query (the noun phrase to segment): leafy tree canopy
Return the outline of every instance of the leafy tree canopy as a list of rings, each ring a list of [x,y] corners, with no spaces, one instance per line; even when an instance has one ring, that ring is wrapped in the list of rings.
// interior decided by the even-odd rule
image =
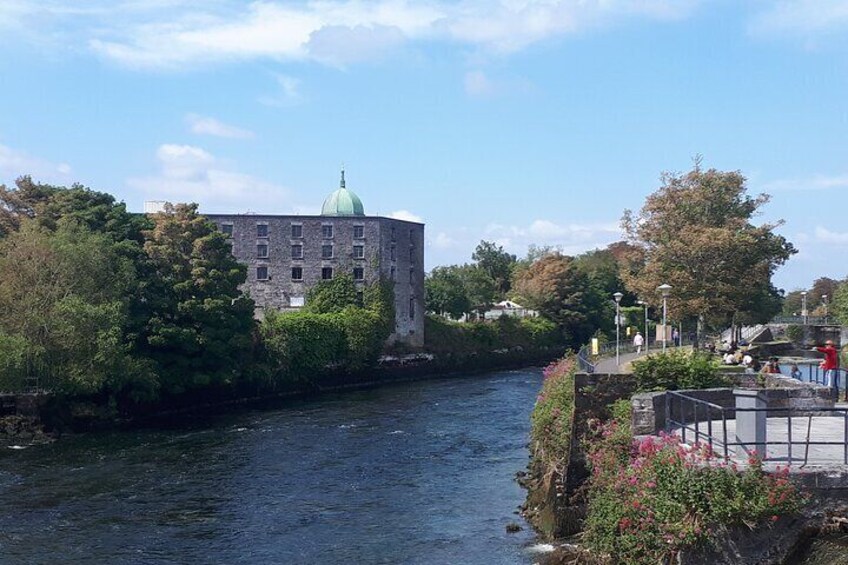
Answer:
[[[792,244],[773,231],[779,224],[753,225],[750,220],[770,198],[764,194],[754,197],[748,196],[744,177],[738,171],[724,172],[713,169],[703,171],[698,163],[686,174],[663,173],[661,188],[648,197],[639,215],[627,210],[621,223],[633,248],[622,271],[622,278],[630,291],[655,305],[662,302],[656,287],[669,283],[673,288],[669,301],[669,313],[672,318],[688,318],[702,316],[715,325],[724,325],[734,320],[765,321],[779,311],[781,297],[770,282],[774,271],[796,252]]]
[[[476,262],[476,265],[494,281],[496,291],[500,297],[504,297],[509,291],[511,287],[511,278],[512,272],[517,260],[515,255],[507,253],[502,246],[484,240],[480,242],[472,255],[472,259]]]
[[[613,318],[611,302],[591,280],[587,274],[578,268],[574,258],[555,253],[545,256],[531,265],[516,282],[515,291],[524,304],[539,311],[543,316],[557,324],[561,329],[571,345],[581,345],[587,341],[596,329],[608,324]]]

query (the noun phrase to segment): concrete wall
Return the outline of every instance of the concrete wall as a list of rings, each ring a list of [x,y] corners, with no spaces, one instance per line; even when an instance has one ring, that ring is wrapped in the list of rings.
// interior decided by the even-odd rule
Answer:
[[[424,225],[395,219],[370,216],[300,216],[209,214],[208,218],[223,231],[231,231],[232,250],[237,260],[247,266],[247,280],[242,289],[255,300],[260,317],[265,309],[298,310],[304,302],[309,289],[322,280],[323,269],[332,269],[334,277],[340,274],[354,275],[354,269],[362,269],[363,281],[356,283],[364,285],[374,283],[382,277],[395,283],[396,328],[390,339],[422,347],[424,334]],[[302,258],[292,258],[293,245],[302,248]],[[293,278],[293,268],[299,268],[303,274],[300,280]],[[331,257],[323,257],[323,246],[331,246]],[[300,226],[300,237],[293,237],[292,226]],[[267,256],[260,256],[259,246],[267,246]],[[266,269],[268,278],[262,280],[257,273]],[[324,233],[325,226],[332,226],[332,237]],[[354,237],[357,226],[362,228],[362,237]],[[357,257],[354,250],[362,245],[362,257]]]
[[[666,429],[666,416],[668,408],[672,419],[678,422],[693,423],[696,417],[700,421],[711,420],[720,420],[722,412],[679,399],[664,392],[638,393],[631,398],[633,435],[652,435]],[[792,415],[804,416],[817,413],[816,408],[831,408],[835,405],[829,387],[803,383],[784,377],[771,382],[772,387],[760,390],[766,398],[768,408],[782,409],[789,408],[800,410]],[[706,401],[730,410],[736,406],[732,388],[677,391],[687,396]],[[785,417],[788,412],[780,410],[769,410],[766,417]],[[735,411],[728,410],[723,413],[727,419],[735,419]],[[782,384],[784,380],[792,381],[790,387],[776,388],[773,386]]]

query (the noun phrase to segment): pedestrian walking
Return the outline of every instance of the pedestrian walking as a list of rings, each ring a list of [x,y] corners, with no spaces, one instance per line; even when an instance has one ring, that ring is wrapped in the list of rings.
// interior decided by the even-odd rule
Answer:
[[[642,347],[644,344],[644,338],[638,330],[633,339],[633,344],[636,349],[637,355],[641,354]]]

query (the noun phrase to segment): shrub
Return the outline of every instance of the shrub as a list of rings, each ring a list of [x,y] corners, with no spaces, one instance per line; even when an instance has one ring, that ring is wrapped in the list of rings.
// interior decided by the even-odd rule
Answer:
[[[29,343],[23,337],[7,335],[0,333],[0,392],[19,392],[24,390],[26,381],[27,352],[32,349]]]
[[[727,379],[718,373],[718,366],[715,360],[709,356],[696,352],[690,353],[679,351],[674,351],[667,353],[650,355],[633,363],[633,373],[637,381],[638,391],[656,391],[686,389],[698,389],[725,386],[729,383]]]
[[[574,404],[574,376],[577,365],[572,355],[568,355],[549,365],[544,371],[544,382],[531,416],[531,436],[535,458],[544,463],[547,469],[556,469],[561,475],[568,463],[573,422]]]
[[[797,344],[803,344],[805,334],[803,326],[799,325],[789,325],[786,329],[785,335],[792,343]]]
[[[596,435],[589,448],[589,462],[592,470],[588,511],[584,538],[589,548],[617,563],[644,564],[666,563],[683,549],[715,540],[726,527],[744,524],[750,525],[778,520],[780,515],[796,513],[804,503],[804,497],[788,479],[788,468],[780,469],[773,476],[764,472],[759,461],[752,459],[744,470],[720,461],[707,445],[683,446],[675,436],[648,437],[635,442],[629,432],[629,418],[622,409],[615,420],[595,428]]]
[[[518,347],[529,348],[552,347],[560,341],[560,335],[556,327],[552,322],[539,318],[519,318],[504,316],[491,321],[466,323],[450,321],[436,315],[428,315],[425,319],[425,349],[435,353],[448,353],[453,354],[462,353],[485,352],[497,349]]]

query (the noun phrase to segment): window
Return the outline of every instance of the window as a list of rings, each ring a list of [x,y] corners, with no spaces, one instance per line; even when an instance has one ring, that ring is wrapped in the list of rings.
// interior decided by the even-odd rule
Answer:
[[[331,244],[325,244],[323,245],[322,246],[322,259],[329,259],[333,258],[333,245]]]
[[[221,225],[221,232],[228,237],[232,237],[233,233],[233,224],[231,223],[225,223]]]
[[[324,224],[326,225],[322,225],[322,237],[326,239],[330,239],[333,238],[333,225],[329,224]]]
[[[329,267],[325,267],[323,268],[322,269],[322,280],[329,280],[333,278],[333,268]]]
[[[364,238],[364,226],[360,225],[355,225],[353,228],[353,237],[356,239],[360,239]]]
[[[410,267],[409,270],[409,281],[411,285],[414,281],[414,271],[415,271],[413,267]]]
[[[357,267],[353,269],[353,277],[355,281],[363,281],[364,279],[364,268],[360,267]]]
[[[395,241],[396,237],[395,231],[395,227],[391,227],[391,241]]]
[[[359,259],[360,259],[364,258],[364,246],[360,245],[354,245],[353,248],[353,257]]]
[[[412,246],[409,250],[409,260],[410,262],[414,262],[415,260],[415,248],[413,247]]]
[[[390,248],[390,260],[394,261],[395,259],[396,261],[395,247],[393,244]]]
[[[303,246],[299,244],[291,246],[291,259],[303,259]]]
[[[414,243],[414,230],[410,229],[409,232],[409,241],[412,246]]]
[[[256,270],[256,276],[257,280],[269,280],[268,266],[258,266]]]
[[[303,228],[302,224],[291,224],[291,238],[302,238],[302,232],[303,234],[302,228]]]
[[[263,238],[267,238],[268,236],[268,225],[266,224],[257,224],[257,237]]]
[[[291,279],[297,281],[301,281],[303,278],[303,268],[301,267],[292,267],[291,270]]]
[[[291,296],[290,299],[290,306],[293,307],[303,307],[304,305],[304,297],[302,296]]]
[[[268,245],[266,244],[257,244],[257,257],[260,258],[268,258]]]
[[[412,297],[410,297],[409,302],[409,317],[411,320],[415,319],[415,299]]]
[[[396,279],[396,269],[393,265],[390,270],[390,279],[391,281],[395,281]]]

